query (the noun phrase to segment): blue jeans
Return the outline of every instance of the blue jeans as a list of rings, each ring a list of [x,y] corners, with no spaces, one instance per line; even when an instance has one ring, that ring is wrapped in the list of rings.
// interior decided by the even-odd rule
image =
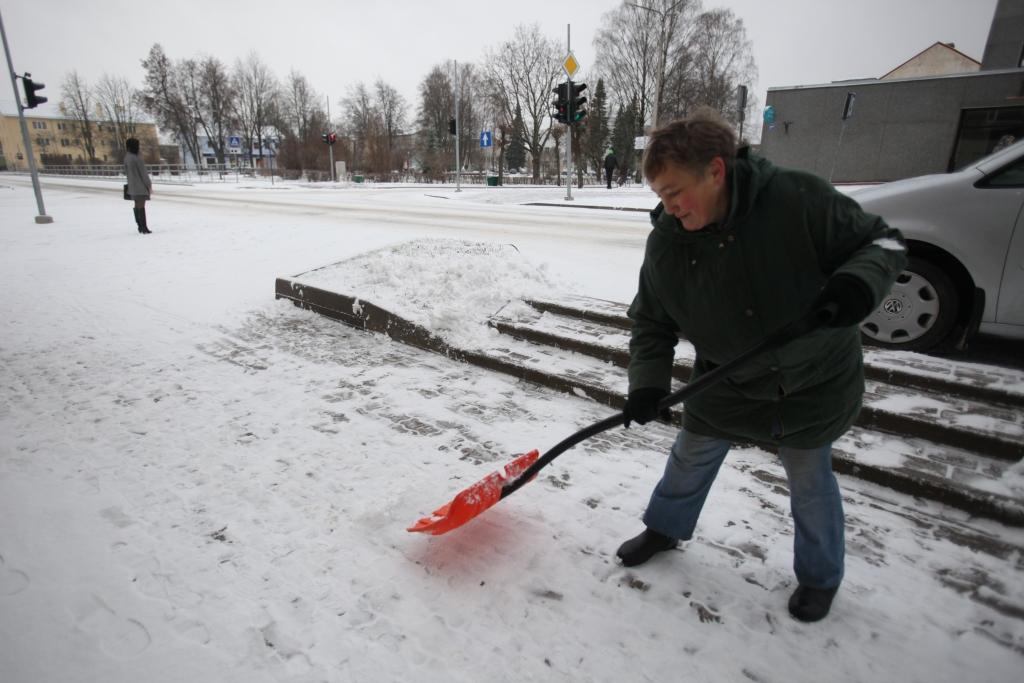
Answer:
[[[836,588],[843,578],[844,560],[844,518],[841,495],[831,467],[831,443],[814,449],[779,448],[779,454],[789,482],[791,509],[795,524],[794,569],[799,584],[815,588]],[[644,523],[650,528],[670,537],[685,540],[691,539],[704,502],[721,465],[732,444],[727,440],[699,435],[682,429],[674,443],[662,478],[655,488],[644,517]]]

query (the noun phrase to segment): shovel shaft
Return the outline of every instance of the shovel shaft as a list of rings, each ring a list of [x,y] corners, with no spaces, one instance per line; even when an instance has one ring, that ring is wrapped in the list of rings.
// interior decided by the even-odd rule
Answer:
[[[762,354],[772,351],[799,337],[825,325],[835,317],[836,309],[833,304],[817,309],[771,334],[750,349],[728,362],[703,375],[660,401],[658,409],[666,409],[690,399],[724,379],[729,375],[748,364]],[[575,445],[593,436],[625,423],[626,415],[620,411],[571,435],[547,451],[519,476],[502,487],[501,500],[513,493],[530,480],[542,469],[557,457]]]

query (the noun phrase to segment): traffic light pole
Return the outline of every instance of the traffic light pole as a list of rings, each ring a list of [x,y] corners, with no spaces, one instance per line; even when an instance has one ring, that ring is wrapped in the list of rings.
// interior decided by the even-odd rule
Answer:
[[[39,214],[34,218],[37,224],[53,223],[53,218],[46,214],[36,168],[33,151],[22,104],[17,87],[17,76],[14,70],[5,31],[3,25],[2,16],[0,16],[0,36],[3,42],[8,68],[17,105],[21,131],[26,152]]]
[[[461,91],[458,64],[457,59],[454,63],[455,69],[455,146],[456,175],[457,185],[455,192],[461,192],[461,175],[460,134],[461,130],[460,117],[460,107]]]
[[[335,176],[335,166],[333,154],[333,145],[328,143],[329,155],[330,171],[331,181],[336,182],[337,180]],[[330,111],[329,102],[329,94],[326,98],[327,106],[327,123],[328,131],[331,131]]]
[[[566,201],[573,201],[571,190],[572,180],[572,131],[573,121],[572,110],[573,90],[571,77],[567,81],[567,96],[568,101],[567,110],[567,137],[566,160]],[[571,25],[567,25],[567,54],[571,54]]]

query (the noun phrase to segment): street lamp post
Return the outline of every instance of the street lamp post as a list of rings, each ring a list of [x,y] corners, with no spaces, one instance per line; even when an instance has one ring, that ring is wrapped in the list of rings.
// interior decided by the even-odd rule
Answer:
[[[681,5],[688,0],[678,0],[666,10],[659,10],[652,7],[630,3],[625,3],[635,8],[642,9],[659,15],[660,23],[658,64],[656,76],[656,83],[651,126],[652,130],[657,128],[660,105],[662,98],[669,37],[666,25],[666,20]]]

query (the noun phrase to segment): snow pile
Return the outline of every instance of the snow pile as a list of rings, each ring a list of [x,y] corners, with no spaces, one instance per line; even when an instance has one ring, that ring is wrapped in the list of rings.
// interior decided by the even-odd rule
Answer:
[[[515,245],[440,239],[421,239],[378,249],[339,263],[302,274],[297,279],[303,283],[368,301],[428,329],[452,344],[464,348],[479,348],[497,333],[486,325],[489,318],[511,302],[548,293],[555,287],[546,265],[535,265],[521,255]]]

